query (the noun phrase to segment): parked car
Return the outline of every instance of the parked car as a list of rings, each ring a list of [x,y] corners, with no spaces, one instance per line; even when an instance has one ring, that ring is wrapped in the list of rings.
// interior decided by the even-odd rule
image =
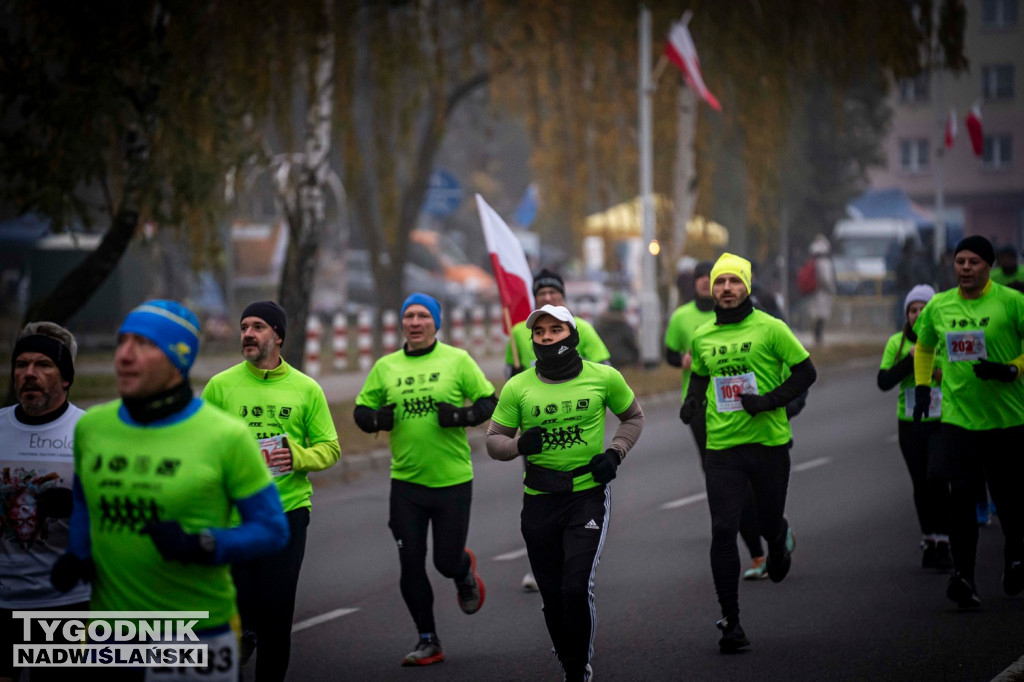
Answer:
[[[420,292],[430,295],[446,306],[467,305],[471,303],[471,298],[462,286],[455,282],[447,280],[411,262],[407,262],[403,270],[404,278],[401,295],[403,298],[412,292]],[[346,259],[345,277],[347,281],[347,302],[363,305],[376,305],[379,299],[378,290],[372,272],[369,252],[365,250],[349,250]]]

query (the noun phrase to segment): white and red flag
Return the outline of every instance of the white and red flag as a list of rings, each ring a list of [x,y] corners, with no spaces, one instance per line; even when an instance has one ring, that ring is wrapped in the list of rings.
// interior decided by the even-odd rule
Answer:
[[[708,89],[703,81],[696,49],[687,26],[690,12],[687,12],[682,21],[672,23],[665,49],[665,54],[672,63],[682,71],[686,83],[699,97],[703,99],[714,109],[720,111],[721,106],[718,100]]]
[[[984,151],[984,145],[981,115],[979,104],[974,104],[966,118],[966,126],[971,142],[973,151],[976,156],[982,156]]]
[[[503,315],[504,321],[505,333],[509,335],[511,326],[526,320],[534,308],[534,300],[532,292],[533,278],[521,244],[514,234],[495,210],[477,193],[476,200],[485,239],[497,284],[502,305],[507,314]]]
[[[955,108],[951,108],[945,125],[944,140],[945,148],[952,148],[958,129]]]

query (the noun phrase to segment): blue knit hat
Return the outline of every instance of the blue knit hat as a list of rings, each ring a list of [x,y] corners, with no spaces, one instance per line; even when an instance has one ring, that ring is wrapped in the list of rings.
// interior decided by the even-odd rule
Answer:
[[[402,305],[401,310],[400,317],[404,317],[404,313],[409,306],[416,304],[424,306],[430,313],[435,323],[435,329],[441,330],[441,313],[439,301],[426,294],[417,292],[409,295]]]
[[[199,346],[199,334],[200,324],[195,314],[177,301],[155,299],[146,302],[133,309],[126,317],[117,334],[134,333],[149,339],[165,353],[175,367],[186,377],[195,360]]]

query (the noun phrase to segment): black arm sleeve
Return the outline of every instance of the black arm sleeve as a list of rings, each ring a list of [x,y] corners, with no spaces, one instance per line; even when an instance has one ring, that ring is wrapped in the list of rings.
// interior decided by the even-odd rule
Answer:
[[[880,390],[885,391],[889,390],[898,384],[907,376],[913,374],[913,356],[908,355],[887,370],[879,370],[877,378],[877,384]]]
[[[693,373],[691,375],[686,396],[684,400],[689,399],[691,396],[700,404],[704,402],[706,398],[706,393],[710,380],[710,376]]]
[[[668,364],[674,367],[681,367],[682,357],[681,353],[673,350],[666,347],[666,360]]]
[[[377,427],[377,410],[361,405],[357,405],[354,410],[354,419],[357,426],[363,431],[367,433],[375,433],[379,430]]]
[[[492,415],[497,404],[497,397],[495,393],[491,395],[483,397],[474,402],[471,406],[461,408],[464,412],[466,424],[470,426],[476,426],[488,420]]]
[[[809,357],[807,359],[791,367],[791,375],[779,386],[764,396],[771,400],[773,409],[785,406],[805,392],[815,382],[817,373]]]

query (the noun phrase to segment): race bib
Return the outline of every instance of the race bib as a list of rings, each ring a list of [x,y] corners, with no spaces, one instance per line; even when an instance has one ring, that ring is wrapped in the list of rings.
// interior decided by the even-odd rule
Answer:
[[[739,395],[744,394],[750,394],[759,395],[755,376],[752,371],[738,376],[713,377],[717,411],[722,413],[739,411],[743,409]]]
[[[235,632],[230,630],[217,634],[205,635],[197,634],[200,644],[207,644],[207,667],[163,667],[146,669],[145,682],[193,682],[197,681],[214,682],[237,682],[239,678],[238,643]]]
[[[284,442],[286,436],[282,435],[262,439],[258,441],[264,460],[272,477],[276,477],[285,475],[292,472],[289,470],[282,470],[282,467],[274,467],[270,465],[271,452],[275,449],[285,447]]]
[[[962,361],[973,361],[987,357],[984,332],[980,330],[957,332],[946,332],[946,347],[948,359],[953,362]]]
[[[928,413],[928,418],[935,418],[941,416],[942,393],[940,388],[932,386],[930,394],[931,398]],[[905,416],[909,417],[913,417],[913,413],[916,402],[915,391],[916,387],[910,387],[905,389]]]

